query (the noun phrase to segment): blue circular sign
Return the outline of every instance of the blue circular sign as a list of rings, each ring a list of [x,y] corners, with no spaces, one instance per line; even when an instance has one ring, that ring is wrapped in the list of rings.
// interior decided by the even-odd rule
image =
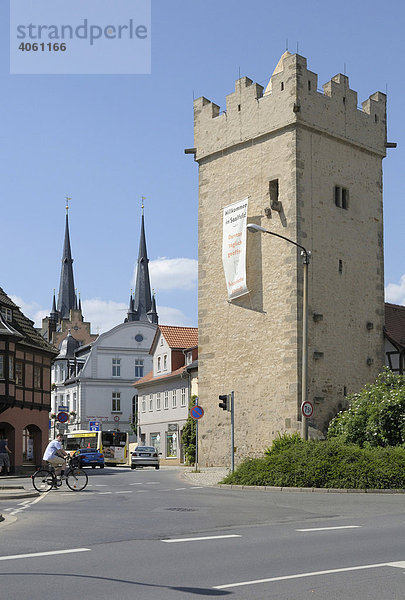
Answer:
[[[202,407],[198,405],[194,405],[190,410],[190,415],[193,419],[197,420],[201,418],[204,414],[204,411]]]
[[[63,412],[59,412],[57,416],[57,420],[61,423],[65,423],[68,421],[69,417],[68,413],[61,411]]]

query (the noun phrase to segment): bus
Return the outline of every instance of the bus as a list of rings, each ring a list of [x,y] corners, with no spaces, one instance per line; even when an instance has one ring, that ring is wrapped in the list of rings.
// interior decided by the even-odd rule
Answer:
[[[129,437],[127,432],[109,431],[100,431],[78,430],[66,433],[66,451],[71,453],[81,448],[93,448],[98,450],[104,454],[104,458],[105,464],[113,466],[117,465],[128,464],[128,459]]]

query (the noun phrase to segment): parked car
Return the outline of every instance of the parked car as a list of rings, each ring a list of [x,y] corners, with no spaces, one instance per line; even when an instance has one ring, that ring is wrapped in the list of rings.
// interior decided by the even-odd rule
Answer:
[[[79,465],[82,467],[90,466],[93,468],[99,467],[104,469],[104,455],[96,449],[92,448],[81,448],[74,453],[74,457],[78,459]]]
[[[138,446],[132,454],[131,457],[131,469],[134,469],[138,467],[151,466],[155,467],[155,469],[160,469],[160,463],[159,454],[155,447],[145,446]]]

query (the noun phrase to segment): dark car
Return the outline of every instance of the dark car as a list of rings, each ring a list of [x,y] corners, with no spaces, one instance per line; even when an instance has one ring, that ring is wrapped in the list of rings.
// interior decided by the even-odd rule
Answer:
[[[159,454],[155,447],[142,446],[138,446],[132,454],[131,457],[131,469],[134,469],[138,467],[151,466],[155,467],[155,469],[159,469],[160,465]]]
[[[101,468],[104,468],[104,455],[97,450],[93,448],[81,448],[74,453],[74,457],[76,458],[78,462],[81,467],[91,466],[92,468],[96,468],[97,465]]]

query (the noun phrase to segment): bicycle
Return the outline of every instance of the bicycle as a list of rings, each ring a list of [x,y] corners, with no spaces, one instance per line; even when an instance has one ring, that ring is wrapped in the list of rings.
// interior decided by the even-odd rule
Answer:
[[[42,493],[50,491],[53,488],[62,486],[63,479],[65,479],[68,487],[73,491],[81,491],[88,485],[88,475],[82,468],[78,467],[77,460],[72,457],[67,457],[67,468],[65,472],[62,476],[58,477],[55,472],[55,469],[51,466],[38,469],[32,476],[32,482],[34,487],[38,492]]]

